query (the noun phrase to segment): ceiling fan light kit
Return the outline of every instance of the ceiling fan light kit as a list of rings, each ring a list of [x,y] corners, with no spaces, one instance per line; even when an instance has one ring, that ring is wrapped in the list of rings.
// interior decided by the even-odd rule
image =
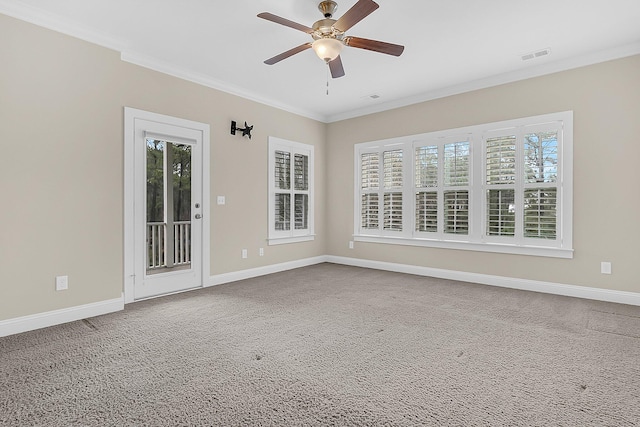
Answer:
[[[307,33],[314,39],[314,43],[306,43],[263,61],[268,65],[272,65],[302,51],[312,48],[320,59],[329,65],[329,69],[333,78],[341,77],[345,75],[340,55],[344,46],[353,47],[396,56],[400,56],[404,50],[404,46],[373,40],[350,36],[345,36],[345,32],[377,9],[379,5],[372,0],[360,0],[338,20],[331,19],[338,6],[335,1],[323,1],[319,3],[318,8],[325,18],[315,22],[311,28],[267,12],[258,14],[258,17]]]
[[[318,57],[328,63],[329,62],[334,60],[341,52],[343,47],[343,43],[336,39],[330,38],[322,38],[317,40],[312,43],[312,47]]]

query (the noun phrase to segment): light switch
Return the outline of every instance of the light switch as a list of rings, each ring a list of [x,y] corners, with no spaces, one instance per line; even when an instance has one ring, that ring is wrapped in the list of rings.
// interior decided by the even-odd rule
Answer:
[[[217,196],[217,204],[220,205],[225,205],[226,203],[226,201],[225,196]]]

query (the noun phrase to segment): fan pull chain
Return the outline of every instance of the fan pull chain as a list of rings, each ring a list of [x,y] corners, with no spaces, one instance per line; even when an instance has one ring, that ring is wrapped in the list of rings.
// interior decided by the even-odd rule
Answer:
[[[329,66],[327,62],[327,75],[326,92],[327,97],[329,94]]]

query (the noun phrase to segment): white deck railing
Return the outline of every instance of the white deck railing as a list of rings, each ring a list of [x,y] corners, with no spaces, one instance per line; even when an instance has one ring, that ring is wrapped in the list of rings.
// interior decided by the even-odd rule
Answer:
[[[151,222],[147,223],[147,269],[149,270],[167,267],[171,267],[190,264],[191,260],[191,221],[175,221],[173,229],[173,255],[172,260],[167,257],[167,250],[172,248],[167,248],[167,243],[166,223],[162,222]]]

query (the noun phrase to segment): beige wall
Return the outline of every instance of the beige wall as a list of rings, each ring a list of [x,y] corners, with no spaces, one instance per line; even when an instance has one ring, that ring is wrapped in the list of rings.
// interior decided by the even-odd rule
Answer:
[[[633,57],[451,97],[328,125],[120,61],[119,53],[48,30],[0,15],[0,146],[3,152],[0,173],[0,320],[2,320],[121,297],[123,278],[123,107],[127,106],[211,124],[211,275],[215,275],[326,254],[636,292],[640,292],[636,263],[639,258],[640,222],[636,221],[640,208],[637,136],[640,132],[640,56]],[[358,243],[353,251],[346,248],[353,232],[353,147],[355,143],[559,111],[574,110],[574,238],[575,258],[570,260]],[[316,241],[298,244],[267,246],[267,141],[268,135],[315,145],[316,205]],[[252,141],[228,134],[231,119],[255,125]],[[69,291],[54,291],[55,275],[69,275]],[[602,260],[613,262],[613,274],[607,277],[598,272]],[[216,195],[226,195],[226,206],[215,205]],[[249,249],[249,259],[240,259],[241,248]],[[265,257],[257,257],[258,247],[265,247]]]
[[[325,200],[326,128],[325,124],[120,61],[119,53],[17,20],[0,14],[0,143],[3,165],[0,169],[0,193],[2,197],[0,215],[0,320],[119,298],[123,290],[123,109],[127,106],[207,123],[211,130],[211,275],[236,271],[326,254],[324,203],[317,203],[315,215],[317,237],[314,242],[267,247],[267,147],[268,135],[315,145],[316,200]],[[255,125],[251,141],[228,134],[231,119]],[[55,292],[55,275],[69,275],[69,291]],[[224,207],[215,204],[216,195],[225,195],[227,203]],[[249,259],[241,259],[241,248],[249,249]],[[265,247],[265,257],[258,257],[258,247]]]
[[[328,206],[328,252],[334,255],[493,275],[512,277],[624,291],[640,292],[638,263],[640,259],[640,192],[637,187],[640,182],[640,142],[640,55],[623,59],[440,99],[390,111],[330,124],[328,128]],[[354,144],[369,141],[555,112],[574,110],[574,211],[573,230],[575,254],[572,260],[364,243],[356,242],[354,250],[347,249],[353,233],[353,184]],[[613,275],[600,275],[600,261],[612,261]]]

